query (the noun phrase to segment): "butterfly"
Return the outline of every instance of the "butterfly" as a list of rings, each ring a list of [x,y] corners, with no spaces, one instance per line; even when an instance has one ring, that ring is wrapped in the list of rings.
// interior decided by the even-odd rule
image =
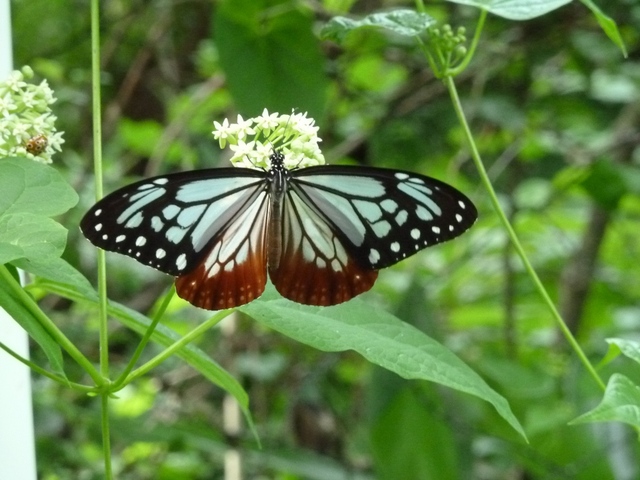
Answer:
[[[270,169],[230,168],[206,169],[163,175],[143,180],[113,192],[94,205],[83,218],[80,225],[83,234],[95,245],[105,250],[121,253],[175,277],[177,294],[195,306],[211,310],[230,308],[250,302],[263,294],[268,274],[280,295],[299,303],[324,306],[342,303],[370,289],[377,278],[378,270],[394,264],[424,248],[449,240],[465,232],[477,219],[477,209],[466,196],[451,186],[436,179],[410,172],[372,167],[324,165],[289,169],[284,165],[284,155],[275,150],[270,157]]]

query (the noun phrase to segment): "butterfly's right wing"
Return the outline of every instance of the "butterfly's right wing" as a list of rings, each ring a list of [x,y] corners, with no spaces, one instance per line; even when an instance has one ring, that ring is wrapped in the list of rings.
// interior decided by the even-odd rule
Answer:
[[[195,305],[207,309],[223,309],[246,303],[257,297],[263,292],[266,281],[266,229],[269,213],[269,205],[264,172],[249,169],[230,168],[195,171],[166,175],[141,181],[112,193],[97,203],[84,217],[80,226],[85,236],[98,247],[130,256],[140,262],[177,277],[176,286],[179,295]]]

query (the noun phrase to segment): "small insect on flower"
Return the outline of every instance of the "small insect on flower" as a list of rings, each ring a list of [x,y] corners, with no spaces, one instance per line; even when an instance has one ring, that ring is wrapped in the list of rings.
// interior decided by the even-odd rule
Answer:
[[[36,156],[42,154],[48,146],[48,140],[46,136],[42,134],[40,134],[31,138],[25,143],[25,147],[28,153]]]

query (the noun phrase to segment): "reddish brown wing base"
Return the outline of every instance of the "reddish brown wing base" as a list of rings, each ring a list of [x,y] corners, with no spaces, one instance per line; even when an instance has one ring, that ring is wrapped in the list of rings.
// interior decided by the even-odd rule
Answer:
[[[300,258],[295,258],[285,264],[281,264],[278,269],[269,269],[270,278],[281,295],[291,300],[302,304],[322,306],[327,306],[342,303],[370,289],[373,285],[378,275],[378,271],[364,270],[351,260],[339,271],[335,271],[329,266],[320,269],[314,264],[305,262]]]
[[[270,271],[270,278],[281,295],[295,302],[308,305],[327,306],[342,303],[370,289],[378,276],[378,272],[364,270],[351,261],[343,271],[336,272],[328,268],[319,269],[312,264],[300,262],[288,262],[288,267]],[[246,262],[237,266],[230,272],[222,270],[212,277],[208,277],[203,263],[193,271],[176,279],[176,288],[179,296],[195,306],[209,310],[220,310],[239,306],[248,303],[257,298],[263,293],[266,282],[266,270],[263,263]]]
[[[377,271],[363,269],[351,260],[338,271],[334,271],[331,267],[319,268],[314,264],[305,262],[299,253],[289,257],[276,268],[269,271],[270,278],[281,295],[295,302],[308,305],[325,306],[342,303],[370,289],[373,285],[378,275]],[[246,261],[227,270],[220,268],[215,275],[209,276],[212,270],[206,268],[204,261],[193,271],[176,279],[176,288],[179,296],[197,307],[209,310],[218,310],[235,307],[248,303],[257,298],[263,293],[266,282],[266,258],[262,250],[248,257]]]
[[[214,275],[209,277],[210,272],[205,268],[204,262],[191,272],[176,279],[176,289],[179,296],[195,306],[209,310],[220,310],[234,307],[245,304],[259,297],[264,292],[266,281],[266,263],[264,257],[259,255],[254,255],[242,264],[237,264],[229,271],[221,269]]]
[[[195,269],[176,279],[176,289],[179,296],[197,307],[209,310],[220,310],[245,304],[259,297],[264,292],[266,281],[266,230],[263,226],[267,215],[258,214],[253,220],[242,218],[225,231]],[[237,244],[230,243],[235,236],[245,237],[243,229],[252,232]],[[261,219],[255,229],[251,229],[256,223],[257,219]],[[235,249],[231,251],[229,245],[235,245]]]

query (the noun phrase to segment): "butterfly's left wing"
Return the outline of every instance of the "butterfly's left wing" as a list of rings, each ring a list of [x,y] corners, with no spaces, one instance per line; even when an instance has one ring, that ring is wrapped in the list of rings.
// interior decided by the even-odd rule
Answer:
[[[432,178],[409,172],[376,168],[337,166],[319,166],[292,171],[283,218],[282,257],[278,265],[269,267],[270,277],[281,294],[298,302],[320,305],[329,305],[345,301],[371,288],[376,278],[377,270],[392,265],[424,248],[457,237],[469,228],[477,219],[477,209],[466,196],[451,186]]]
[[[98,247],[130,256],[140,262],[177,277],[176,286],[179,295],[195,305],[207,309],[222,309],[246,303],[262,294],[266,281],[266,236],[269,207],[266,173],[253,169],[229,168],[202,170],[172,174],[143,180],[111,193],[91,208],[81,221],[81,229],[86,237]]]

